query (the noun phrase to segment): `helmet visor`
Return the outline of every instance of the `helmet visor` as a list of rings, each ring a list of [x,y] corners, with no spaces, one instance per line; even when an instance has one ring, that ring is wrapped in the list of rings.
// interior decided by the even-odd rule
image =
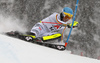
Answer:
[[[72,19],[73,15],[69,13],[63,12],[65,16],[71,17]]]
[[[73,15],[72,14],[66,13],[64,11],[64,22],[65,22],[71,19]]]

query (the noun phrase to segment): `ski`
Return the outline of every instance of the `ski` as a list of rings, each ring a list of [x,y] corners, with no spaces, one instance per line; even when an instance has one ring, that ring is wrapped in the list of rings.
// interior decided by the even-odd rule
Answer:
[[[44,46],[58,50],[62,51],[66,49],[67,48],[63,45],[59,45],[46,42],[42,41],[40,38],[36,38],[30,41],[26,40],[25,39],[24,35],[22,33],[18,32],[14,31],[16,32],[11,31],[11,32],[4,33],[8,36],[13,37],[18,39],[23,40],[27,42],[31,42],[32,43]],[[29,39],[29,38],[28,37],[28,39]]]

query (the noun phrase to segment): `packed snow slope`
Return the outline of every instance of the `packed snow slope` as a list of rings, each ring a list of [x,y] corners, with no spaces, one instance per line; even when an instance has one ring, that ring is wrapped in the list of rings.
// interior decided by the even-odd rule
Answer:
[[[69,54],[69,51],[60,51],[46,47],[35,44],[30,43],[14,38],[3,35],[0,34],[0,63],[100,63],[100,61],[98,60],[84,57],[71,54]]]

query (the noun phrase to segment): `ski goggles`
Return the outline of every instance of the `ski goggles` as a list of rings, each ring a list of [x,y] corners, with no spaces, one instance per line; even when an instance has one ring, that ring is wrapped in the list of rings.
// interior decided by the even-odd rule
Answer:
[[[74,15],[64,12],[63,12],[65,20],[66,19],[71,19],[73,16]]]

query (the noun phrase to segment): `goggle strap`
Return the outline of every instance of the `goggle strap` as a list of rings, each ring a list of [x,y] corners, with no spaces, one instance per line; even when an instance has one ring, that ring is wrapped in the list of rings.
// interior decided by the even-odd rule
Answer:
[[[64,12],[63,11],[62,14],[64,18],[65,16]]]

